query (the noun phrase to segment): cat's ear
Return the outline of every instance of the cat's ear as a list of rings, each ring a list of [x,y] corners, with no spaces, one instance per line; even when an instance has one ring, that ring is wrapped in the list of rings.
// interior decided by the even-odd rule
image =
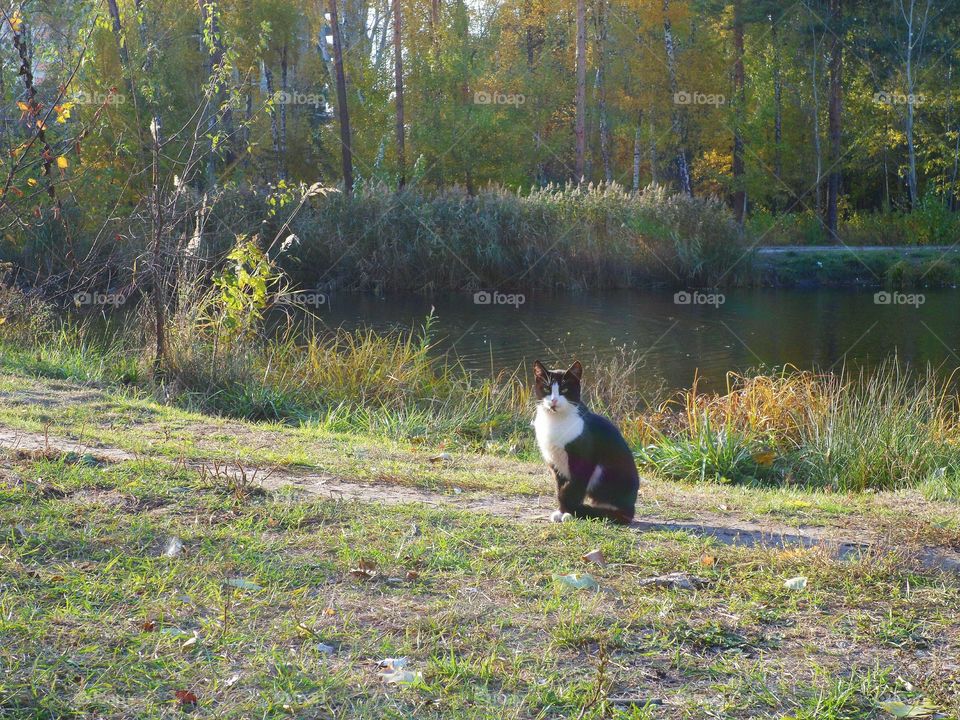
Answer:
[[[579,360],[576,360],[567,371],[567,373],[575,377],[579,381],[582,377],[583,369],[582,365]]]
[[[536,378],[541,379],[546,379],[548,376],[548,372],[544,365],[538,359],[534,363],[534,373]]]

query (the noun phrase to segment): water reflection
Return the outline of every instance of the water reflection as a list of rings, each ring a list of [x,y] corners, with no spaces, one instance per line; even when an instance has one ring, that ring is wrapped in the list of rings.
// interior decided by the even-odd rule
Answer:
[[[332,295],[315,311],[328,326],[369,327],[381,330],[419,326],[434,306],[439,350],[454,353],[468,368],[486,372],[528,365],[536,358],[562,365],[576,356],[610,356],[624,345],[644,355],[644,374],[673,388],[687,387],[698,373],[703,387],[722,387],[727,372],[789,363],[804,368],[872,367],[894,353],[910,363],[960,367],[960,325],[957,312],[959,295],[955,290],[928,291],[921,306],[876,304],[873,291],[823,290],[767,290],[730,290],[719,305],[675,304],[673,293],[621,292],[598,295],[527,295],[522,304],[476,304],[472,294],[427,298],[408,295]]]

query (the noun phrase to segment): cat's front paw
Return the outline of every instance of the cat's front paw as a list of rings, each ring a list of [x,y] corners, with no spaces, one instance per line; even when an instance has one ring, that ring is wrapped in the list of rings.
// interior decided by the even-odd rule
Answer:
[[[550,515],[550,521],[556,523],[567,522],[573,519],[573,517],[570,513],[564,512],[558,509]]]

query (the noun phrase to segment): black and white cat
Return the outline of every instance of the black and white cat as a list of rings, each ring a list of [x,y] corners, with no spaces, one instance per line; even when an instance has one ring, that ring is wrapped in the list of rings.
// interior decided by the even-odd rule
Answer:
[[[581,400],[582,366],[578,360],[567,370],[547,370],[539,360],[534,363],[535,379],[535,394],[538,401],[533,425],[541,454],[553,473],[557,484],[558,508],[549,518],[554,522],[563,522],[575,518],[605,518],[624,525],[632,521],[639,487],[639,477],[633,454],[617,427],[607,418],[590,412]]]

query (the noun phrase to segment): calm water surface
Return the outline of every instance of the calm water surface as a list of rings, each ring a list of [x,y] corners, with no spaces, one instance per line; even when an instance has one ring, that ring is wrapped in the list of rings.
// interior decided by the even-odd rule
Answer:
[[[475,304],[472,294],[434,297],[333,295],[318,314],[331,326],[370,327],[380,330],[418,326],[434,306],[439,352],[450,352],[473,370],[488,372],[528,365],[538,358],[557,365],[569,363],[574,357],[610,356],[625,346],[643,355],[645,378],[672,388],[687,387],[698,373],[703,387],[723,388],[726,372],[789,364],[806,369],[870,368],[894,353],[912,364],[960,367],[960,290],[926,291],[922,306],[875,304],[873,290],[761,290],[726,291],[723,305],[676,305],[673,294],[634,291],[584,295],[528,295],[520,307]]]

